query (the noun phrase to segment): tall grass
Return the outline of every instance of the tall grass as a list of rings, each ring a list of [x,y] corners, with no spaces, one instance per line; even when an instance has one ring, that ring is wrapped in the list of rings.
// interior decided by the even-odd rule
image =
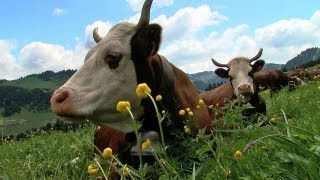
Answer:
[[[267,115],[246,119],[241,116],[241,109],[233,109],[230,105],[220,112],[224,115],[226,120],[215,123],[216,130],[210,134],[206,134],[202,131],[195,135],[186,133],[181,136],[182,141],[169,145],[165,155],[154,152],[158,159],[154,164],[142,164],[138,170],[118,162],[115,168],[124,176],[124,170],[130,170],[125,178],[132,179],[233,179],[318,179],[320,174],[320,86],[320,82],[315,81],[299,87],[291,93],[285,88],[271,98],[268,91],[262,92],[267,104]],[[98,154],[94,159],[92,142],[95,126],[90,127],[70,133],[53,132],[49,134],[36,135],[28,141],[8,143],[0,146],[0,179],[93,179],[109,172],[111,164],[105,163],[112,160],[102,158]],[[102,165],[98,172],[92,176],[87,173],[88,164],[95,164],[94,160]]]

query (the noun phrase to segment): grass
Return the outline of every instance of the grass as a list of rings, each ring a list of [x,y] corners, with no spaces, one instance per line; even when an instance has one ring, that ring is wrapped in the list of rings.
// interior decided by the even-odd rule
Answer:
[[[16,135],[20,133],[24,132],[33,128],[38,128],[49,123],[50,123],[54,122],[57,117],[55,114],[50,111],[36,112],[27,111],[26,109],[22,109],[20,113],[16,113],[9,117],[4,117],[0,116],[0,124],[4,123],[7,120],[15,120],[20,123],[18,123],[13,125],[5,126],[1,126],[0,129],[0,134],[7,135]]]
[[[216,124],[216,130],[211,134],[200,133],[195,136],[186,133],[182,141],[168,146],[166,155],[158,154],[159,162],[151,165],[142,166],[138,169],[134,169],[128,166],[119,167],[119,169],[130,168],[129,177],[138,177],[133,174],[140,174],[146,179],[279,179],[318,179],[320,172],[320,97],[320,81],[315,81],[299,87],[291,93],[285,88],[271,98],[268,91],[263,92],[262,96],[266,99],[267,107],[267,116],[256,119],[243,120],[240,109],[234,109],[227,107],[224,111],[225,120]],[[87,173],[88,164],[93,164],[93,152],[92,141],[95,128],[93,125],[86,128],[70,133],[51,132],[50,134],[36,133],[29,141],[7,143],[0,146],[0,179],[96,179],[97,175],[103,175],[100,169],[94,176]],[[105,159],[101,159],[97,156],[98,162],[104,164]],[[78,163],[69,162],[78,157]],[[237,157],[233,155],[238,151],[242,152]],[[104,168],[105,173],[109,172]]]

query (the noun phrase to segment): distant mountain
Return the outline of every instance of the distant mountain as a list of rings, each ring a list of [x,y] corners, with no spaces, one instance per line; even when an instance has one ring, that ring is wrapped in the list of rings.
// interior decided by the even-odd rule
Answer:
[[[263,68],[263,70],[281,70],[283,68],[284,64],[280,64],[270,63],[266,63]]]
[[[284,66],[285,69],[288,70],[292,70],[301,67],[305,64],[312,62],[310,61],[315,61],[319,60],[320,56],[320,48],[314,47],[313,48],[309,48],[304,51],[303,51],[295,57],[287,62]]]

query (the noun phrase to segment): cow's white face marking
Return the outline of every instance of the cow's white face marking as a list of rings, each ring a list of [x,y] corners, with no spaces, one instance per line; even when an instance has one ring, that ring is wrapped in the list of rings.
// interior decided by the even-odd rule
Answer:
[[[249,59],[245,58],[236,58],[234,59],[228,63],[229,68],[229,72],[230,80],[232,84],[234,92],[234,93],[236,96],[240,96],[241,94],[239,91],[239,87],[240,89],[242,85],[246,85],[249,86],[249,90],[253,95],[254,91],[254,88],[253,79],[249,74],[252,70],[252,68],[250,64],[249,63]]]
[[[65,112],[68,116],[68,113],[73,116],[81,116],[93,121],[105,124],[120,131],[127,132],[133,131],[132,127],[130,126],[132,121],[129,115],[117,112],[116,107],[118,101],[125,100],[130,102],[133,114],[137,117],[142,114],[142,107],[140,107],[140,100],[135,93],[137,82],[136,72],[133,61],[131,59],[131,50],[130,43],[132,36],[136,33],[136,28],[134,24],[122,22],[114,26],[102,40],[93,48],[86,55],[84,64],[78,70],[63,86],[59,88],[56,92],[63,91],[68,91],[70,100],[69,104],[72,108],[71,112]],[[54,106],[52,111],[55,111]]]

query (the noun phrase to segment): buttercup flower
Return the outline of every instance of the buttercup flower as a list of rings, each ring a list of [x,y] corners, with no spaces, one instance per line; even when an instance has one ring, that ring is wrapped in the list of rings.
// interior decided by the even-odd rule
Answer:
[[[186,107],[186,111],[189,112],[190,110],[189,106],[187,109]]]
[[[242,157],[242,152],[240,151],[236,151],[234,155],[234,157],[236,160],[240,160]]]
[[[211,109],[213,108],[213,105],[209,105],[208,108]]]
[[[161,95],[157,95],[156,97],[156,101],[161,101],[162,100],[162,96]]]
[[[98,168],[94,168],[93,165],[89,165],[87,169],[88,174],[90,175],[94,175],[98,172]]]
[[[124,113],[128,112],[128,109],[131,109],[130,102],[128,101],[119,101],[117,105],[117,111]]]
[[[205,104],[203,100],[201,99],[200,99],[198,104],[200,105],[200,106]]]
[[[184,132],[188,134],[191,132],[190,128],[189,128],[186,126],[184,126]]]
[[[136,89],[136,93],[139,98],[146,98],[149,96],[147,95],[151,93],[151,90],[146,83],[142,83],[138,85]]]
[[[180,110],[179,113],[179,115],[183,116],[184,114],[185,116],[185,110]]]
[[[188,114],[188,116],[193,116],[193,112],[191,111],[189,111]]]
[[[149,138],[144,142],[142,143],[141,147],[142,145],[141,149],[142,147],[142,150],[144,150],[150,147],[151,143],[151,140]]]
[[[161,110],[163,111],[160,113],[165,114],[165,110]]]
[[[128,176],[131,171],[128,167],[124,167],[122,170],[122,172],[124,176]]]
[[[201,108],[200,107],[200,105],[197,105],[197,109]]]
[[[270,120],[271,123],[276,123],[277,122],[275,117],[272,117]]]
[[[108,147],[103,150],[102,157],[107,158],[111,157],[112,155],[112,149]]]

